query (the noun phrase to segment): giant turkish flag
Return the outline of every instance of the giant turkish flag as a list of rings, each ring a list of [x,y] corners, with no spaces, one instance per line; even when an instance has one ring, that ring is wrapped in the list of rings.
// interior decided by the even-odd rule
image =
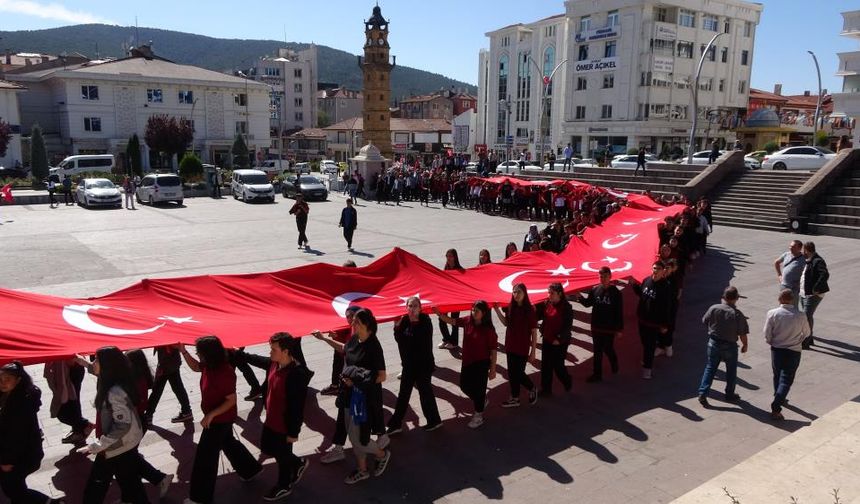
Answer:
[[[399,247],[364,268],[350,268],[320,263],[273,272],[238,275],[213,275],[166,279],[148,279],[103,297],[76,300],[0,288],[0,308],[4,317],[0,333],[0,363],[19,358],[26,363],[44,362],[78,353],[91,353],[103,345],[115,345],[122,349],[143,348],[180,342],[191,343],[201,335],[216,334],[231,348],[264,342],[273,332],[284,331],[303,336],[315,329],[325,330],[345,327],[345,309],[353,303],[371,309],[380,322],[393,320],[405,313],[405,299],[416,294],[427,308],[435,305],[446,312],[467,308],[477,299],[508,304],[513,284],[524,282],[534,302],[546,298],[547,284],[560,281],[569,293],[598,283],[597,271],[603,264],[613,269],[616,278],[647,276],[658,249],[657,221],[681,211],[684,206],[662,207],[643,204],[637,208],[623,208],[600,227],[587,230],[583,239],[575,239],[562,254],[543,252],[518,253],[503,262],[471,268],[463,272],[442,271]]]

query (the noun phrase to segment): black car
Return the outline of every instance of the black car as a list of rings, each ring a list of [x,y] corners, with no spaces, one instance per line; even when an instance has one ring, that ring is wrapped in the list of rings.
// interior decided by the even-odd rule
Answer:
[[[29,171],[23,168],[6,167],[0,166],[0,179],[17,178],[25,179],[29,177]]]
[[[299,176],[290,176],[285,179],[282,185],[282,193],[285,198],[294,197],[301,192],[306,200],[317,200],[326,201],[328,194],[328,190],[324,184],[316,177],[309,175],[301,175]]]

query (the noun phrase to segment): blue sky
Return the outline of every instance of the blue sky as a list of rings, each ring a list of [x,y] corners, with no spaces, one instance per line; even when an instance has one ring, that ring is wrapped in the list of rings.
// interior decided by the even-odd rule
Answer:
[[[36,29],[91,22],[134,25],[136,15],[140,26],[192,32],[215,37],[284,40],[306,42],[311,41],[355,53],[360,52],[364,40],[362,20],[369,17],[374,4],[372,0],[325,0],[319,1],[289,0],[200,1],[150,0],[140,4],[136,13],[134,3],[111,0],[0,0],[0,30]],[[561,0],[383,0],[379,2],[385,17],[390,19],[392,52],[401,64],[428,70],[472,83],[477,82],[477,52],[488,44],[484,33],[518,22],[529,22],[565,11]],[[841,11],[860,9],[860,0],[762,0],[764,11],[758,30],[754,56],[752,86],[772,91],[774,83],[781,82],[787,95],[817,88],[814,65],[806,50],[814,50],[820,61],[824,88],[839,91],[841,80],[833,75],[838,65],[837,52],[860,50],[860,44],[839,36],[842,26]]]

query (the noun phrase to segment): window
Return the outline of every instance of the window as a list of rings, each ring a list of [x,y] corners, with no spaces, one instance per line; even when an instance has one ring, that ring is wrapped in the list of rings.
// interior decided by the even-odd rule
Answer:
[[[586,107],[584,106],[576,106],[575,111],[575,119],[585,119],[586,117]]]
[[[588,46],[589,45],[585,44],[584,45],[580,45],[578,48],[578,61],[584,61],[588,59]]]
[[[615,57],[616,53],[617,41],[607,41],[605,44],[604,58],[608,58]]]
[[[181,104],[193,104],[194,99],[193,98],[193,91],[178,91],[178,102]]]
[[[729,19],[726,19],[724,23],[724,33],[729,34],[731,31],[731,23]]]
[[[247,106],[248,102],[247,95],[243,93],[239,93],[234,95],[234,101],[235,105],[242,107]]]
[[[721,50],[721,62],[723,63],[727,63],[728,55],[728,48],[724,46]]]
[[[294,77],[297,78],[302,78],[302,70],[301,68],[297,68],[295,69],[294,70]]]
[[[268,67],[264,68],[265,76],[272,77],[279,77],[280,75],[280,68],[276,67]]]
[[[642,72],[640,78],[640,86],[644,86],[646,87],[650,86],[652,77],[651,72]]]
[[[666,40],[658,39],[652,39],[652,47],[654,52],[659,54],[663,54],[672,55],[674,51],[674,46],[675,42]]]
[[[725,86],[725,79],[719,79],[718,87],[718,91],[720,92],[724,92]]]
[[[708,31],[717,32],[719,28],[718,20],[716,16],[704,15],[702,19],[702,28]]]
[[[297,93],[302,93],[302,85],[301,83],[297,83],[295,84],[294,85],[294,92]]]
[[[603,77],[603,87],[604,89],[613,88],[614,86],[614,74],[610,73],[606,73]]]
[[[501,46],[504,47],[509,47],[510,43],[510,37],[508,36],[504,36],[506,37],[502,37],[501,42]]]
[[[741,65],[748,65],[749,63],[749,51],[747,50],[742,50],[741,57]]]
[[[97,117],[84,117],[84,130],[90,132],[102,132],[101,123],[101,119]]]
[[[303,99],[301,98],[295,98],[294,101],[294,106],[298,108],[304,107],[303,106]]]
[[[587,89],[587,78],[585,77],[578,77],[577,79],[577,83],[576,90],[578,91]]]
[[[716,60],[716,46],[711,46],[707,53],[706,58],[708,61],[712,61],[712,62]],[[701,44],[703,45],[700,45],[700,54],[704,52],[705,48],[705,44]]]
[[[81,86],[82,100],[99,100],[98,86]]]
[[[161,89],[147,89],[147,102],[152,103],[163,103],[163,95]]]
[[[655,7],[654,16],[657,22],[667,22],[668,17],[668,13],[667,8],[663,7]]]
[[[604,119],[608,119],[612,117],[612,105],[602,105],[601,114],[601,118]]]
[[[613,27],[619,25],[619,15],[618,10],[608,11],[607,20],[607,24],[606,22],[607,27]]]
[[[693,43],[689,42],[679,41],[677,44],[677,55],[681,58],[692,59],[693,55]]]
[[[692,11],[684,9],[681,9],[679,13],[679,18],[678,25],[682,26],[694,28],[695,26],[695,20],[696,14]]]
[[[742,94],[746,93],[747,85],[747,81],[743,80],[740,80],[738,84],[738,94]]]
[[[237,121],[235,124],[235,134],[242,135],[247,134],[247,122],[245,121]]]
[[[551,26],[547,26],[544,31],[545,38],[546,37],[555,37],[557,32],[557,26],[553,25]]]
[[[701,78],[699,84],[699,89],[702,91],[711,91],[713,86],[713,78]]]
[[[744,34],[743,32],[744,37],[751,37],[752,31],[752,23],[748,21],[744,23]]]
[[[509,66],[509,57],[506,55],[502,55],[499,60],[499,71],[498,75],[499,81],[499,99],[504,99],[507,94],[507,85]]]
[[[549,76],[552,72],[554,68],[555,64],[555,49],[553,46],[549,46],[544,50],[543,65],[543,76]],[[551,80],[547,85],[546,93],[547,97],[552,95],[552,89],[553,85]]]
[[[303,121],[303,112],[295,112],[294,117],[295,121]]]
[[[580,19],[579,30],[580,32],[584,32],[590,30],[591,26],[591,20],[590,16],[584,16]]]

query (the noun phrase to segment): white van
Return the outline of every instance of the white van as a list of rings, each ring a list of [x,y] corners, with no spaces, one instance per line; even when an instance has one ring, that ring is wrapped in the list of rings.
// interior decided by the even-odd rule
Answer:
[[[275,174],[279,175],[289,170],[290,165],[288,160],[266,160],[260,165],[259,169],[271,174]]]
[[[231,182],[231,191],[234,199],[241,199],[245,202],[257,199],[263,199],[275,202],[275,195],[274,188],[265,172],[253,169],[239,169],[233,171]]]
[[[49,169],[49,175],[56,175],[61,181],[67,176],[71,176],[89,172],[111,173],[115,165],[115,157],[111,154],[103,155],[76,155],[67,157],[55,167]]]

